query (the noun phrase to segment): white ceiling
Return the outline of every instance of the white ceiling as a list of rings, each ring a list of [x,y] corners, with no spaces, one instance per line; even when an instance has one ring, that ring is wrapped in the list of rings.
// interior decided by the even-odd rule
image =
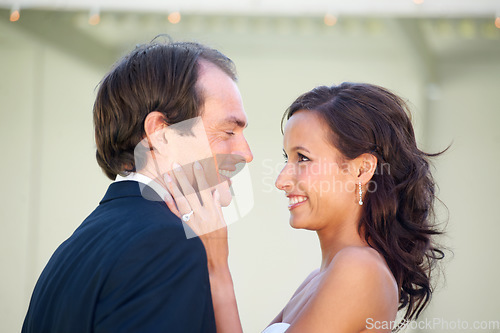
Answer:
[[[18,7],[22,9],[69,10],[88,10],[138,12],[159,12],[180,11],[186,14],[225,14],[303,16],[312,15],[322,15],[329,13],[340,15],[373,16],[422,17],[445,17],[449,18],[458,17],[491,17],[500,16],[500,0],[169,0],[49,0],[0,0],[0,8],[9,8]],[[415,2],[422,2],[420,5]]]
[[[0,32],[3,25],[31,35],[40,41],[59,48],[94,65],[105,68],[132,45],[149,40],[160,33],[168,34],[178,39],[196,40],[206,42],[217,41],[218,45],[238,45],[249,50],[249,45],[256,45],[257,49],[281,48],[287,52],[295,52],[315,46],[319,51],[324,44],[333,42],[351,54],[359,46],[359,52],[367,52],[366,41],[393,40],[397,50],[406,48],[419,62],[432,80],[438,64],[454,61],[466,62],[472,59],[488,61],[500,57],[500,29],[495,26],[495,16],[500,16],[500,0],[426,0],[419,5],[410,0],[185,0],[0,0]],[[177,24],[170,23],[165,14],[174,11],[180,11],[183,19]],[[9,22],[8,15],[13,6],[19,6],[21,13],[19,21]],[[338,22],[333,26],[327,26],[323,19],[327,12],[338,16]],[[89,23],[90,13],[100,10],[100,21],[96,26]]]

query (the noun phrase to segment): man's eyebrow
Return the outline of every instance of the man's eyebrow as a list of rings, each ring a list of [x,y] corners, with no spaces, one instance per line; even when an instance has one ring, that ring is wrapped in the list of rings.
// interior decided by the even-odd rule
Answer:
[[[243,120],[234,116],[232,116],[225,119],[221,122],[221,125],[234,124],[238,127],[245,128],[249,125],[248,124],[245,120]]]

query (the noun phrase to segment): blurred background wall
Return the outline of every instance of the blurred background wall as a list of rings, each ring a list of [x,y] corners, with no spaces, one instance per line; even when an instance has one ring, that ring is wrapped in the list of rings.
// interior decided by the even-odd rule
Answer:
[[[499,254],[500,219],[496,207],[500,201],[498,173],[500,162],[500,21],[490,9],[500,5],[499,1],[478,1],[474,10],[453,12],[453,7],[430,10],[427,2],[409,0],[400,14],[388,5],[369,10],[362,6],[342,12],[339,1],[314,12],[279,12],[279,6],[263,11],[264,1],[250,1],[258,10],[251,12],[235,9],[231,11],[211,7],[180,11],[178,7],[135,10],[128,8],[67,8],[61,5],[36,8],[11,7],[6,1],[0,2],[0,135],[4,151],[0,168],[2,183],[0,194],[0,332],[19,332],[37,278],[53,252],[98,204],[110,182],[96,164],[91,112],[97,84],[114,62],[137,44],[147,42],[160,33],[167,33],[175,40],[195,40],[218,48],[235,61],[239,75],[239,84],[250,125],[245,133],[254,154],[254,160],[249,166],[252,182],[254,206],[248,215],[229,227],[231,268],[245,332],[260,332],[281,309],[304,278],[321,263],[317,237],[313,232],[292,230],[289,226],[286,197],[274,188],[274,181],[283,164],[280,119],[287,106],[300,94],[318,85],[354,81],[374,83],[391,89],[411,102],[418,141],[423,149],[436,153],[452,143],[450,150],[433,162],[440,197],[447,207],[438,204],[438,218],[447,223],[447,235],[441,240],[451,249],[432,302],[421,319],[464,322],[500,321]],[[471,332],[500,332],[495,326],[467,330]],[[488,11],[476,10],[481,3],[488,4]],[[424,329],[410,330],[416,332],[444,331]],[[457,8],[468,1],[455,1]],[[12,21],[18,8],[20,17]]]

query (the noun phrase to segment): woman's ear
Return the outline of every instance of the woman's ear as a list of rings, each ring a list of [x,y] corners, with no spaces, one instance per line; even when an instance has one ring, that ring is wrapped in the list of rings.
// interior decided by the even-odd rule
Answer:
[[[369,182],[373,176],[376,170],[377,164],[377,157],[369,153],[365,153],[357,157],[358,161],[358,172],[357,176],[359,180],[363,185]]]
[[[165,132],[165,129],[167,126],[164,115],[157,111],[153,111],[148,114],[145,120],[144,125],[145,132],[148,143],[150,149],[154,149],[160,152],[164,149],[167,143]]]

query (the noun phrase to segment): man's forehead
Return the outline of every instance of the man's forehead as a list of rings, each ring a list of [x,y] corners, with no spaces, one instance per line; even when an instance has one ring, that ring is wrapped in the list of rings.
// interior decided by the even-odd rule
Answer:
[[[243,107],[240,93],[235,81],[225,73],[214,65],[205,63],[204,71],[200,77],[198,83],[198,87],[202,95],[203,101],[201,109],[201,115],[203,120],[213,126],[235,126],[245,128],[248,122],[246,114]]]
[[[215,76],[227,76],[231,81],[236,82],[235,78],[218,65],[209,61],[202,59],[201,58],[198,62],[198,81],[203,81],[209,78],[211,78]]]

